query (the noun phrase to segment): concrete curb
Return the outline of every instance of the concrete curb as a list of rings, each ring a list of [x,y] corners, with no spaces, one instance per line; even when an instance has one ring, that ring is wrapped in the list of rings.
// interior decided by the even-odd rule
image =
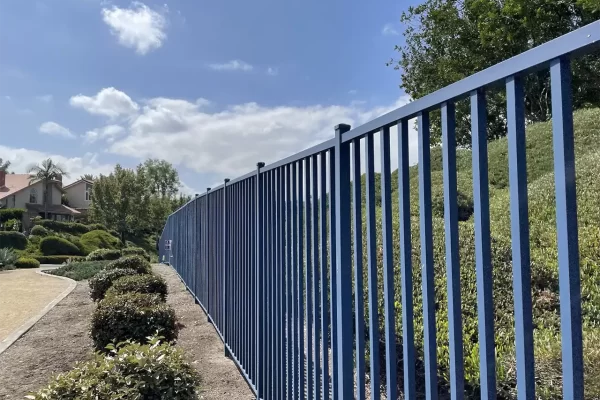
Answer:
[[[47,274],[42,271],[36,271],[38,274],[54,278],[66,280],[70,282],[68,287],[54,299],[49,303],[36,315],[25,322],[0,343],[0,355],[29,330],[46,314],[57,304],[73,291],[77,284],[77,282],[69,278]]]

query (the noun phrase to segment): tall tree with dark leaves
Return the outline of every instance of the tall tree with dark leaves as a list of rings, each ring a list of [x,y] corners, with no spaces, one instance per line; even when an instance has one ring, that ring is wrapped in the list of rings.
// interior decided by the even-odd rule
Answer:
[[[30,182],[36,182],[40,181],[43,182],[44,191],[42,199],[43,199],[44,211],[44,218],[48,219],[48,205],[50,186],[50,182],[56,180],[60,180],[64,177],[69,176],[65,168],[59,164],[55,163],[52,159],[49,158],[41,162],[41,164],[32,166],[27,170],[30,175]]]
[[[7,173],[9,172],[8,169],[11,164],[12,163],[8,160],[4,161],[1,157],[0,160],[0,171],[4,171]]]
[[[149,185],[149,189],[153,195],[159,195],[163,197],[170,197],[176,195],[179,189],[180,183],[178,172],[170,163],[164,160],[156,159],[149,159],[144,162],[143,166]]]
[[[417,99],[477,72],[592,22],[600,18],[600,2],[596,0],[426,0],[420,5],[410,8],[402,14],[401,21],[405,27],[405,45],[396,46],[400,58],[387,63],[402,72],[402,87],[413,99]],[[573,103],[576,108],[600,105],[600,53],[596,52],[573,61]],[[527,76],[525,80],[526,118],[528,122],[543,121],[551,118],[549,74],[547,68]],[[506,97],[502,87],[487,93],[488,109],[488,139],[494,139],[506,135]],[[470,146],[470,106],[467,99],[457,102],[457,146]],[[431,114],[432,134],[432,144],[440,143],[441,136],[440,112],[436,111]]]

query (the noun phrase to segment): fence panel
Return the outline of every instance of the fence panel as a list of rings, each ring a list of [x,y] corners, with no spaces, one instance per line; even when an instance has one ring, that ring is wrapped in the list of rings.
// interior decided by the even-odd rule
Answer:
[[[510,216],[516,364],[516,391],[519,399],[535,399],[536,393],[526,157],[524,80],[530,72],[541,70],[550,72],[558,250],[557,255],[562,355],[562,390],[565,399],[584,399],[582,322],[571,77],[571,58],[597,50],[600,42],[600,22],[595,22],[455,83],[353,129],[343,124],[336,126],[332,139],[272,164],[258,163],[256,170],[196,197],[169,216],[159,240],[159,260],[172,265],[220,335],[227,354],[236,364],[259,399],[379,399],[384,390],[388,399],[417,399],[417,386],[428,399],[465,397],[465,359],[475,355],[464,353],[464,314],[460,272],[455,102],[468,99],[471,111],[474,257],[479,368],[478,396],[490,400],[498,395],[490,213],[487,142],[486,91],[503,90],[506,96]],[[444,248],[443,253],[447,316],[439,320],[435,265],[440,248],[434,248],[430,130],[430,112],[441,111]],[[409,160],[409,126],[416,117],[418,132],[418,214],[412,214]],[[394,183],[392,168],[397,161],[397,197],[393,197]],[[420,238],[415,249],[413,238]]]

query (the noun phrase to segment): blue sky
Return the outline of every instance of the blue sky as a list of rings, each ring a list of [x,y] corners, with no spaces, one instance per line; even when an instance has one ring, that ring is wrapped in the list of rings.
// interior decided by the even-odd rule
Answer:
[[[130,167],[149,157],[165,158],[177,167],[187,191],[196,191],[251,170],[258,160],[271,162],[331,137],[334,125],[341,122],[357,125],[405,103],[408,99],[399,88],[400,74],[384,64],[394,55],[394,44],[402,44],[400,14],[415,1],[348,2],[344,1],[196,1],[138,2],[87,0],[0,1],[0,157],[13,161],[13,171],[23,173],[28,165],[50,155],[67,167],[74,179],[83,173],[108,173],[117,162]]]

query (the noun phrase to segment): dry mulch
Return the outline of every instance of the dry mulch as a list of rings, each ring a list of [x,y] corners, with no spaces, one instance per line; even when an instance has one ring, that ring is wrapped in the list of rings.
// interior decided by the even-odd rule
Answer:
[[[78,361],[88,360],[91,354],[92,342],[88,334],[90,316],[94,308],[88,294],[89,289],[87,283],[79,282],[74,290],[43,317],[24,335],[0,355],[0,399],[23,399],[25,395],[40,388],[46,384],[54,373],[59,373],[67,371]]]
[[[207,321],[207,317],[201,307],[195,304],[193,297],[187,291],[175,271],[171,267],[163,265],[155,265],[153,270],[167,281],[169,292],[167,302],[173,306],[176,311],[179,321],[183,326],[179,334],[177,344],[184,349],[187,358],[199,372],[203,381],[200,399],[231,400],[255,399],[251,390],[233,362],[224,356],[224,345],[211,323]]]

